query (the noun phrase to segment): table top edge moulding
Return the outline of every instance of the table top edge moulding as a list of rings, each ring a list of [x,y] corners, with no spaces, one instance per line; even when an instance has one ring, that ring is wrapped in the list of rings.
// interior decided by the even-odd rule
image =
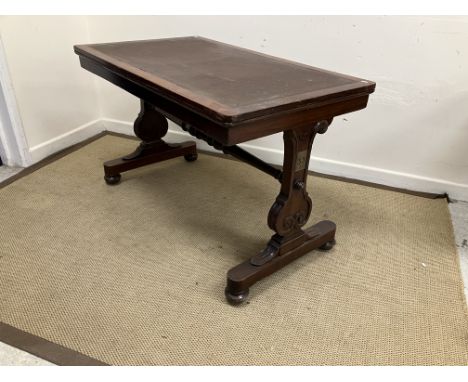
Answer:
[[[183,105],[187,108],[221,126],[232,127],[246,123],[257,118],[274,118],[282,113],[291,113],[306,110],[312,110],[328,104],[339,103],[346,99],[365,97],[372,93],[376,87],[374,82],[329,71],[265,54],[200,37],[193,36],[152,40],[145,40],[92,44],[75,45],[73,50],[84,60],[89,60],[96,63],[117,75],[123,76],[144,86],[162,96]],[[246,59],[240,64],[254,63],[259,60],[263,63],[272,63],[273,70],[293,73],[299,70],[340,79],[345,83],[316,89],[303,87],[296,92],[286,95],[280,95],[275,98],[268,97],[259,98],[244,105],[231,105],[213,97],[196,91],[154,72],[136,67],[123,58],[102,50],[109,49],[125,49],[143,44],[157,48],[162,42],[171,43],[201,44],[208,50],[217,50],[225,55],[241,53]],[[269,86],[264,81],[263,86]],[[217,77],[215,72],[212,77]],[[358,110],[353,109],[345,112]]]

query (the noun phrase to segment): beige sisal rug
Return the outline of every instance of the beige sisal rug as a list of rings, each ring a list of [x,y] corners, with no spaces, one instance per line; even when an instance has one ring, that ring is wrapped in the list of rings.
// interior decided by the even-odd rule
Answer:
[[[201,154],[198,162],[188,163],[179,158],[124,174],[120,186],[109,187],[103,181],[102,161],[130,152],[135,147],[135,141],[112,136],[105,136],[0,190],[0,321],[109,364],[168,365],[467,365],[468,331],[463,289],[446,200],[425,198],[315,177],[310,178],[309,188],[314,204],[311,220],[330,219],[337,223],[337,245],[329,252],[312,252],[251,288],[250,303],[237,307],[226,305],[223,294],[226,270],[261,250],[271,234],[266,225],[267,213],[279,189],[277,181],[243,163]]]

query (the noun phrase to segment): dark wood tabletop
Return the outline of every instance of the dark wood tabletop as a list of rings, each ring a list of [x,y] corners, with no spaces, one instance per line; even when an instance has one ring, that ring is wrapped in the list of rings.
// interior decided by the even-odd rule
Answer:
[[[205,114],[217,121],[231,125],[253,118],[299,108],[312,108],[316,105],[337,102],[345,97],[363,95],[367,95],[373,91],[375,86],[373,82],[328,71],[200,37],[182,37],[165,39],[82,45],[75,46],[75,52],[92,59],[116,71],[134,75],[161,94],[173,98],[200,113]]]

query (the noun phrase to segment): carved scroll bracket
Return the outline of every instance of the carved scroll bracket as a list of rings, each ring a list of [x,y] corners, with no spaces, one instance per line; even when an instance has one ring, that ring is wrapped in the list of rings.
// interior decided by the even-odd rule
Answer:
[[[283,136],[284,144],[284,158],[282,183],[280,192],[269,212],[268,221],[269,227],[282,237],[292,237],[301,232],[301,228],[305,225],[310,215],[312,208],[312,201],[307,192],[307,174],[311,150],[314,138],[317,133],[321,134],[325,133],[331,120],[323,120],[315,123],[313,127],[308,127],[285,131]]]

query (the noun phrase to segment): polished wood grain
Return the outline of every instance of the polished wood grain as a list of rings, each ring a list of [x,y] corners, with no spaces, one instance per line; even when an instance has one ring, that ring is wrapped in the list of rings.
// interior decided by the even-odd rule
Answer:
[[[118,86],[141,99],[141,110],[135,122],[135,134],[143,141],[134,153],[105,163],[105,179],[110,185],[120,182],[120,173],[137,167],[183,155],[189,161],[196,160],[196,148],[192,142],[174,146],[161,140],[167,130],[167,118],[179,125],[187,132],[214,147],[272,176],[281,183],[280,191],[268,214],[267,224],[274,233],[262,251],[228,271],[225,295],[230,304],[238,304],[246,300],[252,285],[297,258],[315,249],[330,250],[335,243],[336,225],[330,221],[323,221],[304,229],[312,209],[312,201],[306,190],[309,159],[315,136],[326,132],[334,117],[365,108],[370,94],[375,90],[375,82],[336,73],[199,37],[183,37],[166,39],[82,45],[74,46],[82,67]],[[284,160],[282,170],[277,169],[241,148],[236,144],[282,131],[284,142]]]
[[[183,105],[191,108],[196,112],[205,114],[216,121],[235,124],[245,120],[299,108],[308,108],[352,95],[368,94],[376,84],[369,81],[324,70],[274,57],[200,37],[182,37],[165,39],[85,45],[76,46],[75,51],[81,55],[96,61],[117,73],[124,73],[128,76],[136,77],[143,83],[162,95],[172,99]]]

